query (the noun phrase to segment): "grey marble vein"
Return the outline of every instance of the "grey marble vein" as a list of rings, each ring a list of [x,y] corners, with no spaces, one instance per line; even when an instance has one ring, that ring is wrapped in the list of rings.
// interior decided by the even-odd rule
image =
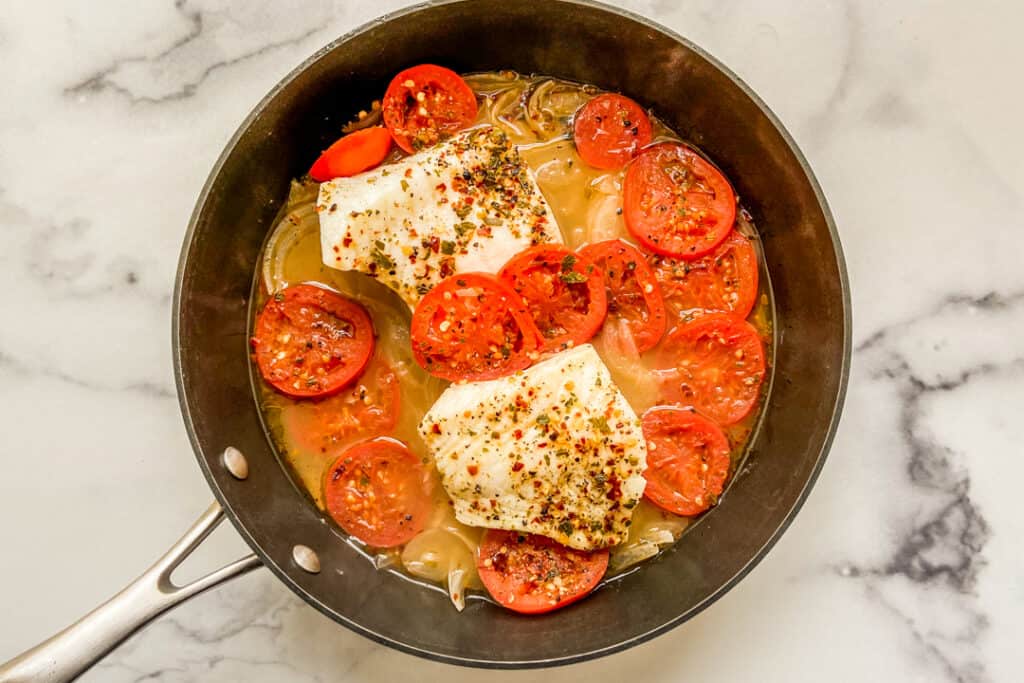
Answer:
[[[230,58],[210,60],[204,63],[197,74],[175,85],[170,90],[159,95],[141,94],[122,81],[122,76],[130,72],[150,73],[173,68],[186,48],[204,39],[210,33],[208,14],[201,9],[191,9],[186,0],[176,0],[175,8],[186,20],[186,29],[183,35],[173,40],[169,46],[151,55],[133,55],[114,58],[109,64],[78,81],[63,88],[63,95],[73,98],[110,91],[126,98],[132,104],[158,104],[192,97],[207,79],[214,73],[267,54],[282,48],[301,44],[308,38],[322,31],[323,25],[314,26],[284,38],[267,41]],[[211,38],[209,42],[216,43],[216,38]]]

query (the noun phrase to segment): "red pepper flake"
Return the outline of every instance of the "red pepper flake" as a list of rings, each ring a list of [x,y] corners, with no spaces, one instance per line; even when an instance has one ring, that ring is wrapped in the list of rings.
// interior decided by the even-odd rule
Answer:
[[[524,463],[521,461],[516,461],[512,466],[512,470],[513,472],[517,472],[521,471],[524,467]]]
[[[472,465],[467,465],[467,469],[468,473],[472,476],[476,476],[478,474],[479,470],[478,466],[474,464],[470,464]]]
[[[522,439],[523,435],[523,433],[521,429],[516,429],[514,432],[514,437],[517,441],[518,440]]]
[[[434,423],[431,428],[432,433],[435,434],[439,435],[443,432],[441,432],[440,424],[438,423]]]

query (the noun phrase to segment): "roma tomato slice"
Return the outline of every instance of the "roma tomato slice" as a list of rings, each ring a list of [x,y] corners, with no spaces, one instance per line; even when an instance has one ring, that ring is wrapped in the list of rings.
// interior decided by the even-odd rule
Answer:
[[[666,328],[666,317],[661,290],[653,272],[641,252],[631,245],[621,240],[615,239],[588,245],[580,250],[580,254],[591,261],[603,272],[605,280],[608,318],[624,321],[632,335],[634,344],[640,354],[656,345],[663,335]]]
[[[392,136],[386,128],[376,126],[352,132],[341,138],[324,151],[310,169],[309,175],[318,182],[324,182],[334,178],[352,176],[375,167],[385,159],[391,148]]]
[[[661,381],[661,395],[663,402],[696,409],[722,426],[733,424],[743,419],[756,405],[765,373],[765,360],[763,346],[756,329],[746,321],[725,313],[709,313],[672,329],[661,346],[657,375]]]
[[[579,155],[588,164],[599,169],[612,169],[621,168],[652,140],[653,132],[651,123],[646,113],[635,101],[618,94],[602,94],[587,102],[576,114],[574,121],[574,140]]]
[[[432,375],[453,381],[476,381],[500,377],[528,367],[536,353],[541,338],[521,298],[510,288],[493,275],[484,273],[463,273],[447,278],[428,292],[415,308],[411,323],[411,339],[414,356],[419,364]]]
[[[643,432],[648,445],[645,497],[663,509],[676,514],[687,516],[697,515],[716,503],[723,490],[730,466],[730,447],[727,437],[715,423],[691,410],[658,407],[647,410],[642,419]]]
[[[499,272],[499,277],[523,298],[534,323],[542,336],[541,352],[555,351],[584,343],[594,336],[601,325],[607,312],[607,300],[603,273],[587,257],[576,254],[562,246],[545,244],[529,248],[510,259]]]
[[[322,454],[335,453],[358,438],[390,432],[397,422],[400,406],[400,389],[397,375],[385,361],[373,359],[355,384],[328,398],[298,403],[281,412],[282,425],[290,443],[307,453]]]
[[[302,284],[289,287],[277,293],[267,302],[257,318],[252,343],[257,364],[264,379],[280,392],[296,398],[308,398],[326,396],[336,393],[362,373],[372,355],[374,347],[374,331],[369,315],[361,305],[336,293],[311,285]]]
[[[552,611],[581,599],[595,587],[606,571],[610,553],[606,550],[587,552],[570,549],[542,536],[492,529],[484,534],[478,551],[477,566],[480,577],[488,591],[501,605],[516,612],[534,614]]]
[[[424,64],[407,69],[397,74],[391,82],[385,94],[382,104],[384,122],[397,144],[404,150],[410,153],[436,144],[471,124],[477,116],[477,103],[475,94],[466,82],[456,73],[446,68],[434,65]]]
[[[402,545],[410,540],[423,529],[432,509],[431,500],[433,482],[428,469],[403,443],[389,438],[378,438],[355,444],[344,452],[327,472],[324,485],[324,497],[328,513],[346,532],[373,547],[386,548]]]
[[[736,203],[734,192],[726,179],[717,169],[690,147],[681,143],[667,142],[648,147],[636,157],[627,170],[623,186],[624,218],[630,233],[646,247],[656,253],[688,259],[696,259],[714,250],[727,236],[735,221]]]
[[[728,312],[745,319],[753,308],[757,298],[758,284],[758,267],[756,254],[750,240],[733,230],[714,252],[695,260],[690,261],[656,254],[650,256],[650,263],[661,288],[666,305],[676,316],[694,309]]]

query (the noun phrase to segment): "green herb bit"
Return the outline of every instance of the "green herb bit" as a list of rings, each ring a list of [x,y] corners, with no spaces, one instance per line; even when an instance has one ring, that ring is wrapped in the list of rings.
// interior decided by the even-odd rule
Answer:
[[[371,259],[379,266],[386,269],[390,269],[394,268],[394,262],[389,256],[379,249],[376,249],[371,252]]]
[[[579,284],[587,281],[587,277],[580,273],[573,271],[571,272],[562,272],[559,277],[562,281],[568,284]]]

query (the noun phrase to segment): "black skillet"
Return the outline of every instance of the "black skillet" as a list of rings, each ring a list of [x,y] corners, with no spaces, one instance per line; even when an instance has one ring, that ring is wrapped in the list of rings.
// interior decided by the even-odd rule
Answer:
[[[689,619],[726,592],[760,560],[788,526],[814,483],[836,428],[846,385],[850,351],[850,308],[847,279],[837,234],[824,198],[804,158],[774,115],[735,75],[690,42],[642,18],[596,3],[573,0],[454,0],[424,4],[378,19],[335,41],[292,72],[255,108],[223,152],[200,196],[184,243],[176,286],[173,342],[180,404],[197,459],[218,501],[171,551],[129,588],[64,632],[0,668],[0,681],[62,681],[75,677],[147,621],[191,595],[262,564],[311,605],[352,630],[400,650],[445,662],[482,667],[532,667],[571,663],[626,649]],[[263,429],[251,386],[247,348],[248,316],[256,261],[290,183],[338,135],[341,125],[383,92],[392,74],[424,61],[442,64],[461,72],[505,69],[558,76],[625,93],[654,110],[673,129],[702,148],[728,175],[759,228],[777,307],[774,379],[763,422],[746,462],[718,506],[696,523],[672,549],[572,607],[541,617],[521,617],[478,599],[458,614],[442,592],[429,590],[373,566],[342,540],[299,490],[279,462]],[[167,575],[220,520],[225,513],[256,553],[187,587],[172,586]]]

